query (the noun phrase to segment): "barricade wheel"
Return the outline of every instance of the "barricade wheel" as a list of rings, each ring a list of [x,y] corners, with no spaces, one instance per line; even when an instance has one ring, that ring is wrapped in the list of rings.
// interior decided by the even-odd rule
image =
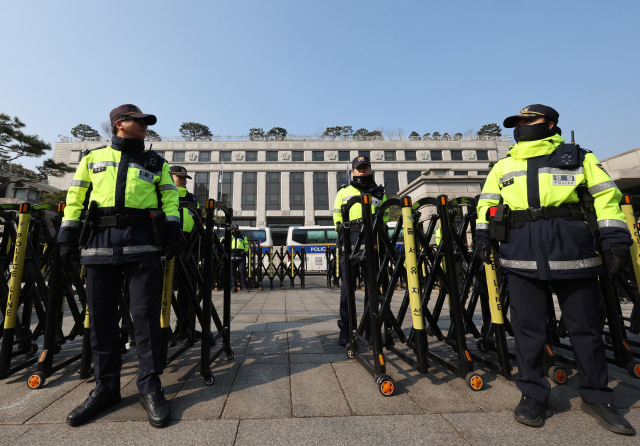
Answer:
[[[356,357],[355,351],[351,348],[351,344],[349,343],[348,343],[345,348],[345,351],[349,359],[355,359]]]
[[[213,385],[215,380],[213,375],[206,375],[208,376],[203,376],[205,385],[207,386],[211,386]]]
[[[566,383],[567,379],[567,375],[565,371],[560,367],[556,366],[552,366],[549,370],[548,375],[551,380],[555,383],[561,385]]]
[[[565,371],[561,368],[557,366],[552,366],[549,370],[548,375],[551,380],[555,383],[559,385],[561,385],[565,384],[567,379],[567,375]]]
[[[628,371],[631,376],[635,378],[640,378],[640,363],[637,363],[633,361],[632,361],[628,363],[627,368]]]
[[[365,288],[363,285],[362,288],[363,292],[365,289]]]
[[[477,347],[480,351],[485,353],[489,351],[489,349],[487,345],[487,343],[484,339],[480,338],[479,340],[478,338],[476,345]]]
[[[379,387],[379,390],[383,396],[388,397],[392,396],[394,392],[395,388],[395,384],[393,380],[390,376],[386,375],[381,375],[376,381]]]
[[[466,376],[465,380],[467,384],[472,390],[476,391],[480,391],[483,387],[483,380],[481,376],[474,372],[469,372]]]
[[[26,351],[25,355],[28,356],[32,356],[38,351],[38,347],[37,344],[33,343],[32,342]]]
[[[216,287],[215,286],[214,291],[218,291],[218,288]]]
[[[228,360],[232,360],[234,358],[235,354],[233,352],[226,354],[226,359]]]
[[[259,290],[263,290],[262,285],[261,287],[260,285]]]
[[[46,379],[43,373],[38,371],[29,376],[27,383],[28,387],[33,390],[42,388],[46,380]]]

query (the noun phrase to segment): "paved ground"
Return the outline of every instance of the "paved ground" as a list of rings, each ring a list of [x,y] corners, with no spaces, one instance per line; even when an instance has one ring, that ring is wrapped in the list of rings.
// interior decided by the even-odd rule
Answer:
[[[440,366],[432,365],[427,375],[420,375],[394,356],[387,356],[390,373],[398,383],[397,394],[387,399],[379,393],[371,377],[357,361],[347,359],[343,348],[337,345],[337,317],[340,291],[325,289],[323,279],[308,277],[306,289],[268,290],[233,295],[232,314],[233,347],[236,355],[232,362],[221,358],[214,363],[215,385],[206,388],[198,372],[199,343],[169,366],[162,377],[166,395],[171,401],[174,420],[168,428],[158,431],[147,424],[145,411],[139,405],[135,380],[137,364],[134,350],[123,357],[122,402],[84,427],[72,428],[64,423],[67,413],[84,400],[93,386],[93,380],[83,381],[78,378],[77,364],[49,379],[43,389],[32,391],[26,387],[26,373],[14,375],[0,384],[0,444],[134,444],[138,445],[183,444],[324,444],[448,444],[494,445],[499,444],[640,444],[640,437],[621,437],[604,430],[579,409],[576,371],[571,371],[567,386],[553,386],[551,397],[554,415],[542,429],[527,428],[513,421],[511,411],[521,397],[512,381],[480,369],[486,383],[483,391],[472,392],[461,379]],[[633,380],[625,371],[610,367],[610,386],[615,389],[615,404],[636,428],[640,428],[640,380]],[[450,355],[449,349],[434,342],[429,346],[443,355]],[[79,345],[65,345],[65,356],[77,352]]]

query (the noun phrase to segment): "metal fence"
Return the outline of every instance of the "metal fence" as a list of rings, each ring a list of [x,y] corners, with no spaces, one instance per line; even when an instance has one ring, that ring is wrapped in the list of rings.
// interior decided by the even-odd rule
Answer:
[[[422,137],[398,136],[367,136],[361,137],[343,136],[337,137],[317,135],[287,135],[286,137],[276,136],[271,136],[255,137],[246,135],[240,136],[228,136],[214,135],[210,137],[198,138],[193,138],[178,136],[163,136],[156,138],[149,138],[148,142],[263,142],[302,142],[306,141],[317,142],[339,142],[343,141],[347,142],[370,141],[509,141],[513,138],[509,135],[497,136],[463,136],[447,135]],[[93,141],[100,142],[102,141],[107,142],[111,139],[104,137],[80,139],[82,138],[60,136],[60,142],[64,143]]]

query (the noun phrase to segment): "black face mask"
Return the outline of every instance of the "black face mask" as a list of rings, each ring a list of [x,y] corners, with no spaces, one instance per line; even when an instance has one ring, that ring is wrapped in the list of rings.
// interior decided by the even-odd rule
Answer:
[[[527,125],[520,125],[514,128],[514,139],[516,142],[527,141],[535,141],[544,139],[552,136],[556,134],[556,130],[555,126],[550,129],[549,130],[548,123],[539,123],[541,124]]]
[[[355,187],[359,188],[368,186],[374,183],[374,176],[375,175],[371,174],[370,175],[360,176],[353,176],[351,182],[351,184]]]

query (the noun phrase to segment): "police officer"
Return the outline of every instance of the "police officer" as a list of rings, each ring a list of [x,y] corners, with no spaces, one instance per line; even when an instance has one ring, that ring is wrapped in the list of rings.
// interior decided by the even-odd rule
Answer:
[[[190,203],[195,205],[199,210],[200,206],[195,196],[187,190],[187,179],[191,179],[186,168],[182,166],[171,166],[170,171],[174,182],[177,188],[180,203]],[[188,241],[194,228],[194,214],[188,209],[184,207],[180,213],[180,221],[184,238]],[[182,286],[178,288],[177,302],[184,317],[188,314],[190,303],[189,297]],[[201,244],[195,244],[193,248],[193,252],[197,260],[198,256],[198,250],[204,241],[201,238]],[[190,280],[193,285],[195,291],[195,277],[190,273]],[[194,330],[196,339],[201,338],[201,332]],[[177,323],[176,328],[176,334],[181,328]]]
[[[341,206],[346,203],[353,196],[368,194],[372,194],[372,213],[375,213],[377,207],[386,201],[384,186],[376,184],[371,168],[371,164],[368,157],[360,156],[353,159],[352,164],[352,178],[349,185],[344,185],[339,189],[334,202],[333,219],[336,226],[343,221],[342,217]],[[348,285],[343,275],[340,299],[340,318],[337,323],[340,330],[338,342],[339,346],[345,346],[350,340],[347,295]],[[354,220],[362,217],[362,207],[359,203],[350,208],[349,219]],[[340,267],[344,272],[345,264],[345,255],[340,255]],[[358,232],[351,232],[352,239],[350,243],[354,244],[357,240]],[[370,337],[370,325],[364,329],[366,338]],[[368,301],[368,291],[365,285],[365,307]],[[384,213],[384,224],[388,223],[388,212]],[[337,247],[342,248],[342,242],[339,234]],[[355,272],[355,268],[351,269]]]
[[[85,202],[97,201],[98,213],[88,224],[92,225],[92,236],[81,252],[81,264],[86,265],[87,279],[86,288],[90,322],[90,334],[96,385],[85,402],[73,410],[67,417],[67,423],[72,426],[81,425],[102,411],[120,401],[120,379],[121,367],[118,299],[125,276],[130,295],[130,306],[140,367],[137,382],[141,404],[147,411],[149,423],[158,428],[166,426],[170,420],[170,407],[163,394],[159,376],[163,370],[160,319],[160,276],[162,269],[160,258],[162,251],[159,225],[153,233],[150,214],[155,215],[153,222],[161,219],[164,211],[164,231],[171,255],[179,255],[182,248],[179,242],[178,194],[165,160],[153,151],[145,151],[144,140],[148,125],[154,125],[157,120],[154,115],[144,114],[136,105],[124,104],[109,112],[113,135],[110,145],[92,150],[81,160],[67,195],[67,203],[58,239],[62,258],[72,257],[79,248],[80,218]]]
[[[612,389],[607,386],[608,372],[601,327],[598,320],[600,297],[597,275],[616,272],[622,267],[632,242],[620,207],[621,193],[593,154],[565,141],[558,126],[559,113],[551,107],[537,104],[525,108],[518,114],[505,119],[504,128],[514,128],[515,143],[504,159],[497,162],[490,172],[479,200],[476,237],[481,259],[490,263],[491,234],[501,242],[499,248],[499,264],[507,274],[510,290],[511,322],[514,332],[519,376],[515,383],[523,395],[514,412],[515,421],[539,428],[551,414],[547,406],[551,386],[543,373],[543,349],[546,337],[546,292],[550,285],[556,294],[570,337],[580,377],[577,389],[582,399],[581,408],[604,427],[616,433],[634,435],[634,429],[611,405],[614,397]],[[598,229],[605,264],[610,271],[605,271],[602,260],[595,250],[596,242],[594,232],[584,220],[591,221],[592,229]],[[581,197],[593,196],[595,214],[584,211]]]
[[[236,277],[236,270],[239,270],[242,289],[248,292],[247,282],[246,259],[249,249],[249,243],[247,237],[241,233],[237,224],[232,225],[231,254],[231,276],[232,290],[234,293],[238,291]]]

